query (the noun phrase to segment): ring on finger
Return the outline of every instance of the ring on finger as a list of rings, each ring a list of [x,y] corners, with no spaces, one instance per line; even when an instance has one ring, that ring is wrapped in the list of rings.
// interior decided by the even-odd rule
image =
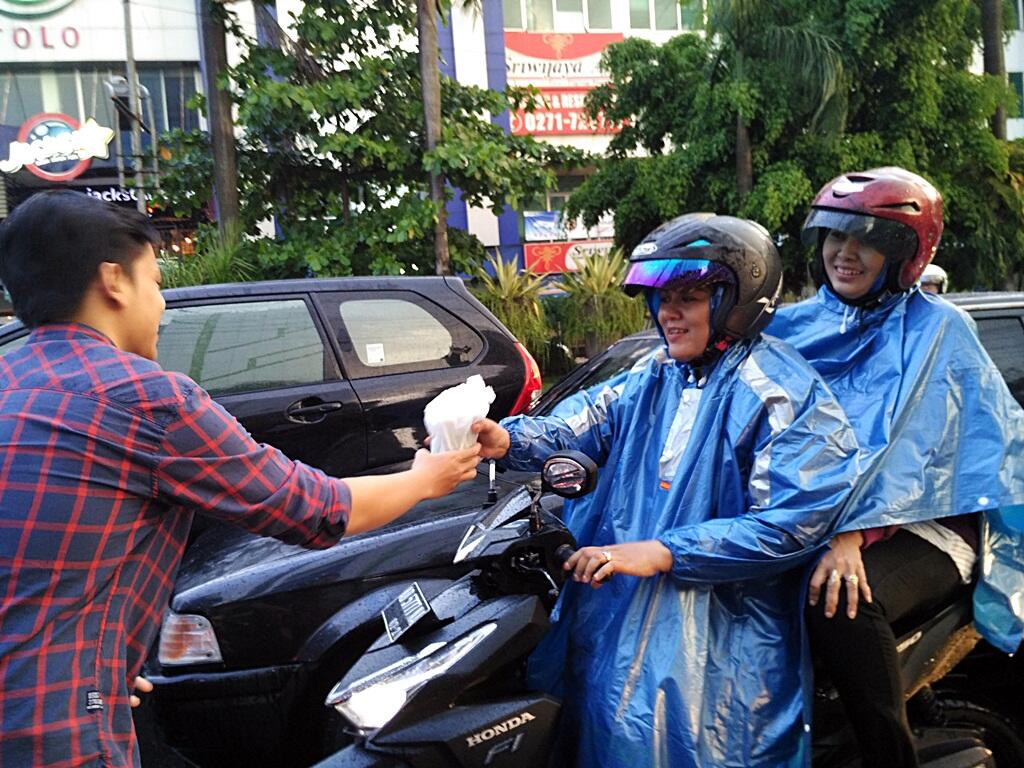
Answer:
[[[859,576],[855,573],[850,573],[843,576],[847,583],[856,587],[859,583]]]
[[[840,580],[840,575],[838,570],[833,568],[830,572],[827,581],[828,584],[831,585],[837,584]]]
[[[607,550],[602,550],[600,553],[604,560],[604,564],[609,564],[612,560],[612,553]]]

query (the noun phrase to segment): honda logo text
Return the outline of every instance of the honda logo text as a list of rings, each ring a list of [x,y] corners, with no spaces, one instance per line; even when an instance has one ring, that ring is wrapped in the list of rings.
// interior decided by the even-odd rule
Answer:
[[[503,722],[484,729],[468,737],[467,738],[467,747],[474,747],[490,740],[499,735],[504,734],[517,728],[536,718],[526,710],[524,712]]]

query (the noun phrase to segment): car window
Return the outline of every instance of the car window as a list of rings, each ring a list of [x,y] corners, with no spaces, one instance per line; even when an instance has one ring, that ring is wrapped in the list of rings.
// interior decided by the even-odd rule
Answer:
[[[482,349],[479,337],[456,318],[440,310],[430,311],[415,300],[393,296],[378,298],[347,298],[338,305],[341,319],[359,366],[349,374],[355,378],[386,373],[437,369],[465,365],[473,361]]]
[[[1024,404],[1024,327],[1018,317],[1008,318],[984,318],[976,319],[979,337],[991,357],[1002,373],[1011,392],[1017,401]]]
[[[25,333],[12,339],[0,344],[0,355],[1,355],[19,348],[25,344],[29,335],[26,331]]]
[[[650,338],[621,341],[608,350],[599,363],[594,366],[580,382],[577,389],[581,390],[588,389],[631,369],[639,360],[655,351],[660,345],[658,340]]]
[[[164,368],[187,374],[213,395],[235,393],[316,383],[324,380],[324,345],[305,302],[296,300],[264,301],[168,308],[162,321],[158,346],[158,361]]]

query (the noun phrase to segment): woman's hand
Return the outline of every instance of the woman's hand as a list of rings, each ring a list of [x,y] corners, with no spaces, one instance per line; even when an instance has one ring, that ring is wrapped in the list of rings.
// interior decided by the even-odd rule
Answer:
[[[861,546],[864,538],[859,530],[837,534],[830,543],[830,549],[819,562],[810,580],[809,591],[809,602],[811,606],[817,605],[821,594],[821,586],[825,584],[825,595],[824,614],[827,618],[833,617],[836,611],[841,583],[845,581],[847,601],[847,616],[851,619],[856,617],[859,599],[861,594],[866,602],[871,603],[872,597],[861,554]]]
[[[496,422],[490,419],[484,418],[473,423],[471,429],[476,435],[481,448],[480,454],[483,459],[499,459],[505,456],[510,446],[510,434]]]
[[[591,584],[593,588],[599,588],[608,577],[616,573],[641,577],[650,577],[670,570],[672,565],[672,554],[660,541],[650,540],[646,541],[609,545],[602,547],[584,547],[576,551],[564,565],[564,569],[573,571],[573,581]]]

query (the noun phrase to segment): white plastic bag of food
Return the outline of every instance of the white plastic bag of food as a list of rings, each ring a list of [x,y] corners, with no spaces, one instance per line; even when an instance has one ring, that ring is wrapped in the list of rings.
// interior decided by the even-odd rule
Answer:
[[[481,375],[472,375],[465,382],[443,391],[427,404],[424,410],[424,424],[431,438],[430,448],[432,453],[469,448],[476,442],[476,437],[471,431],[471,424],[487,416],[490,404],[496,399],[492,387],[486,385]]]

